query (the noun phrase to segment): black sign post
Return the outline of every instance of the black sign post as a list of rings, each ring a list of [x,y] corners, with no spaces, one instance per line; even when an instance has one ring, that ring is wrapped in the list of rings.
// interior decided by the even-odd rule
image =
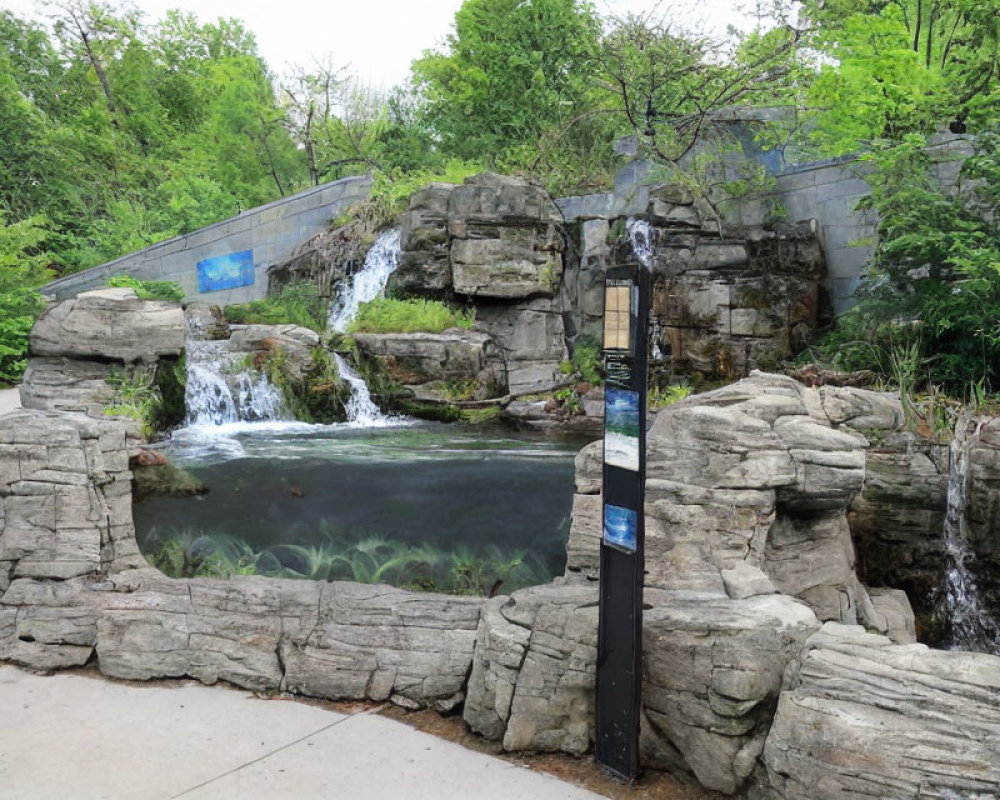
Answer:
[[[648,271],[641,267],[609,269],[606,276],[605,301],[604,357],[606,369],[603,486],[603,532],[600,556],[600,594],[596,700],[596,749],[598,763],[609,771],[630,781],[638,773],[639,723],[641,708],[642,644],[642,602],[644,567],[644,506],[649,301],[650,283]]]

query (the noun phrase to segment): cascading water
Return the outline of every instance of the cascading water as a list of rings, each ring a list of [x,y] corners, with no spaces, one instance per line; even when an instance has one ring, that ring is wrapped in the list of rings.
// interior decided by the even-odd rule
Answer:
[[[364,379],[355,373],[340,355],[334,354],[335,360],[340,377],[348,383],[351,388],[351,396],[346,405],[345,410],[348,423],[360,427],[382,427],[391,423],[392,419],[382,414],[371,398],[370,392]]]
[[[357,315],[361,304],[382,296],[389,277],[398,266],[400,249],[400,229],[391,229],[380,234],[368,252],[362,269],[351,277],[350,283],[344,285],[331,309],[328,321],[329,328],[336,332],[345,332],[349,324]],[[351,397],[346,406],[347,422],[360,427],[377,427],[390,424],[391,420],[383,415],[373,401],[365,381],[353,371],[342,357],[334,355],[340,376],[347,382],[351,389]]]
[[[367,254],[362,269],[352,276],[349,283],[345,283],[332,307],[328,320],[328,325],[332,331],[341,333],[346,331],[349,324],[357,315],[360,305],[382,295],[389,277],[399,265],[400,241],[400,230],[397,228],[386,231],[379,235]]]
[[[248,368],[239,362],[240,356],[226,351],[226,341],[207,341],[190,336],[186,345],[187,379],[185,394],[188,426],[217,426],[239,422],[270,422],[291,419],[280,391],[270,383],[264,374]]]
[[[651,271],[653,265],[655,238],[655,232],[651,224],[646,220],[632,217],[626,221],[626,229],[634,254],[642,265]]]
[[[967,500],[969,451],[979,434],[981,423],[975,426],[970,435],[971,420],[963,415],[956,425],[950,448],[950,461],[947,491],[947,507],[944,525],[944,542],[947,569],[943,600],[948,628],[946,646],[951,649],[985,652],[1000,655],[1000,626],[984,606],[974,576],[968,567],[975,557],[966,540],[965,515]]]
[[[631,217],[626,220],[626,229],[633,253],[643,267],[651,271],[653,267],[655,243],[655,232],[652,226],[647,220]],[[652,316],[651,323],[652,332],[650,356],[655,363],[664,360],[664,355],[660,347],[660,324],[658,319]]]

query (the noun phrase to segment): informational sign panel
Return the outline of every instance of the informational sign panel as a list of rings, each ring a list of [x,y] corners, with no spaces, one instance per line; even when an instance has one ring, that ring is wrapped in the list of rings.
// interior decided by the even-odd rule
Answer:
[[[253,285],[255,277],[253,251],[245,250],[207,259],[197,262],[198,292],[203,293]]]
[[[609,270],[606,277],[604,333],[605,399],[603,491],[603,531],[600,559],[600,599],[597,677],[597,761],[606,769],[630,781],[637,775],[642,663],[642,595],[644,568],[644,526],[643,521],[648,353],[649,273],[642,267]]]

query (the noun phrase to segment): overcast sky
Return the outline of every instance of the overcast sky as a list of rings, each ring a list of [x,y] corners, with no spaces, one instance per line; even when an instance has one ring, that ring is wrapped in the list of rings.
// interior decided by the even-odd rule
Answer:
[[[168,8],[178,8],[193,12],[204,22],[221,17],[240,18],[256,36],[262,55],[274,71],[284,73],[293,65],[309,66],[315,58],[330,54],[335,64],[348,65],[365,82],[389,86],[405,80],[411,61],[425,50],[440,46],[448,33],[461,0],[315,0],[137,0],[136,5],[147,13],[147,22],[160,18]],[[736,10],[742,0],[673,0],[669,5],[672,17],[716,33],[724,32],[728,24],[740,25],[746,18]],[[599,12],[646,11],[656,4],[654,0],[595,0]],[[0,6],[22,16],[39,16],[34,0],[0,0]]]

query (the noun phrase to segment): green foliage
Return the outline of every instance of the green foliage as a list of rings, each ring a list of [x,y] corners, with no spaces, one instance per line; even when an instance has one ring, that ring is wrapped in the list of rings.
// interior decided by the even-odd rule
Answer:
[[[888,5],[878,13],[855,13],[843,19],[832,29],[820,27],[812,39],[814,46],[834,60],[822,66],[806,97],[807,106],[815,110],[817,121],[808,139],[820,155],[837,155],[854,152],[880,139],[897,140],[907,133],[930,131],[939,115],[939,97],[945,89],[939,71],[927,69],[920,54],[914,51],[901,9],[895,5]]]
[[[386,583],[403,588],[463,595],[486,595],[502,587],[505,592],[550,581],[551,576],[537,557],[523,551],[505,551],[495,546],[474,549],[460,545],[448,551],[428,544],[416,545],[375,536],[343,537],[342,541],[307,546],[291,544],[275,545],[256,553],[245,541],[229,535],[188,531],[164,535],[153,530],[147,545],[147,561],[170,577],[230,577],[241,573],[329,581],[344,580],[368,583]]]
[[[320,332],[325,328],[326,322],[325,303],[317,294],[315,284],[308,282],[303,282],[286,285],[280,294],[242,304],[225,306],[224,313],[225,320],[232,324],[295,324]]]
[[[600,385],[602,381],[603,358],[600,343],[593,337],[584,335],[579,337],[573,346],[571,359],[567,362],[563,362],[560,366],[560,371],[564,374],[571,375],[575,374],[582,380],[595,386]]]
[[[590,87],[600,25],[591,5],[577,0],[465,0],[455,17],[455,32],[447,38],[447,52],[428,52],[413,64],[414,78],[424,99],[425,113],[440,140],[440,149],[445,153],[472,160],[501,153],[519,145],[535,142],[544,130],[561,127],[577,112]]]
[[[819,352],[840,369],[872,369],[892,379],[907,395],[933,383],[961,396],[977,385],[992,391],[1000,385],[1000,328],[996,320],[996,308],[1000,306],[1000,238],[997,227],[1000,196],[989,182],[1000,168],[1000,136],[989,134],[981,137],[978,154],[964,163],[961,173],[974,189],[966,200],[946,197],[933,179],[921,137],[912,136],[871,156],[879,171],[871,177],[872,193],[863,205],[880,213],[878,240],[870,274],[860,290],[859,304],[838,320],[838,328],[820,345]]]
[[[110,370],[106,382],[115,390],[110,402],[106,405],[104,413],[110,416],[124,416],[133,419],[139,423],[142,435],[148,439],[157,431],[157,422],[161,414],[162,398],[152,376],[138,370],[133,375],[117,370]]]
[[[184,296],[184,292],[179,283],[168,281],[160,281],[142,280],[126,275],[118,275],[110,277],[107,283],[108,287],[132,288],[140,299],[180,302]]]
[[[0,384],[18,383],[26,365],[29,334],[39,314],[44,310],[45,301],[34,288],[50,278],[52,273],[46,268],[50,257],[43,247],[48,234],[44,219],[37,217],[6,225],[4,214],[0,211]]]
[[[1000,5],[997,0],[925,2],[921,0],[899,0],[889,4],[873,0],[805,0],[800,18],[807,23],[807,50],[817,56],[818,76],[806,95],[806,103],[817,112],[811,138],[827,153],[854,152],[859,143],[882,138],[897,139],[907,133],[929,131],[934,123],[956,118],[967,119],[971,129],[980,130],[997,122],[997,99],[1000,94]]]
[[[399,300],[388,298],[377,298],[361,305],[358,314],[350,326],[350,333],[402,333],[425,332],[438,333],[451,327],[471,328],[474,322],[473,313],[454,309],[439,301],[420,299]]]
[[[686,383],[669,384],[663,388],[656,386],[650,387],[647,399],[649,410],[655,411],[684,399],[689,396],[694,392],[694,388]]]

